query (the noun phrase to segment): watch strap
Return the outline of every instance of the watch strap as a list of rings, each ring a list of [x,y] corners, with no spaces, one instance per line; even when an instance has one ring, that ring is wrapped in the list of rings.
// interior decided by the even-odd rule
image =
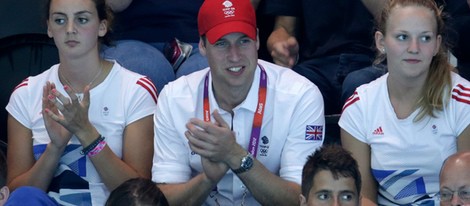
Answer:
[[[248,170],[243,167],[240,167],[240,168],[232,170],[235,174],[240,174]]]

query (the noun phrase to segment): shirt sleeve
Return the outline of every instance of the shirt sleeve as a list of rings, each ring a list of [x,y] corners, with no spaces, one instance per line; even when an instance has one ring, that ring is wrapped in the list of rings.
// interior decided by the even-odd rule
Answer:
[[[298,100],[293,109],[288,136],[285,143],[281,158],[280,178],[301,184],[302,170],[308,156],[314,152],[318,148],[322,146],[324,140],[325,128],[324,105],[322,96],[318,88],[312,84],[310,86],[305,88],[303,92],[297,96]]]
[[[12,93],[10,97],[9,103],[7,104],[6,109],[10,115],[14,118],[24,126],[28,128],[32,127],[31,123],[31,119],[29,113],[29,109],[27,108],[33,108],[29,106],[28,105],[28,100],[27,102],[28,92],[28,82],[29,78],[27,79],[26,79],[18,85]],[[40,101],[38,104],[42,104]]]
[[[174,111],[175,108],[172,108],[172,103],[167,91],[169,86],[167,84],[160,94],[159,99],[154,117],[154,130],[155,134],[154,139],[154,154],[152,170],[152,181],[159,183],[180,183],[189,181],[191,177],[191,170],[189,160],[189,150],[177,131],[172,114],[172,112],[179,113]],[[190,101],[187,102],[188,107],[191,107]],[[185,124],[184,122],[180,122],[181,124]]]
[[[153,83],[149,79],[145,77],[140,77],[132,86],[132,92],[128,93],[132,96],[126,99],[129,100],[129,104],[127,114],[128,118],[127,119],[127,125],[128,125],[140,119],[153,114],[156,108],[157,94],[156,89]]]
[[[454,117],[452,125],[456,126],[455,127],[456,136],[459,136],[470,124],[470,83],[466,81],[462,81],[462,82],[456,85],[453,89],[450,104],[452,105],[449,105]]]
[[[346,102],[343,108],[343,111],[341,115],[340,119],[338,123],[341,128],[350,134],[358,140],[362,142],[367,143],[366,135],[366,131],[364,120],[365,120],[363,108],[363,104],[364,100],[360,96],[357,91],[346,101]]]

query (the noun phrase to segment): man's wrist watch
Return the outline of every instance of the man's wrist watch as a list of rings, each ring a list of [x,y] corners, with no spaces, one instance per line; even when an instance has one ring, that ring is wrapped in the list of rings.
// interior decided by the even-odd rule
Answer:
[[[253,165],[253,159],[252,155],[248,152],[248,154],[242,158],[240,166],[241,167],[237,169],[233,169],[233,171],[235,174],[239,174],[247,171],[251,169]]]

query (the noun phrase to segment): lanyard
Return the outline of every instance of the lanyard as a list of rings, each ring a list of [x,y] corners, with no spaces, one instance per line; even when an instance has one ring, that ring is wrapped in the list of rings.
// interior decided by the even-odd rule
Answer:
[[[258,102],[256,110],[254,115],[252,128],[248,150],[252,155],[256,158],[259,141],[265,105],[267,90],[267,75],[263,67],[259,64],[260,70],[260,78],[258,96]],[[204,84],[203,105],[203,109],[204,121],[210,122],[210,110],[208,94],[209,82],[209,71],[206,75]]]

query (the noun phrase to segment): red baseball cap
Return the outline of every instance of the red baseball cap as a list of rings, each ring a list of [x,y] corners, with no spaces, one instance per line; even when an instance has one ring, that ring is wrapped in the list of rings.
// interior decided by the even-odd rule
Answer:
[[[198,28],[200,36],[205,35],[210,43],[213,44],[222,37],[230,33],[240,32],[255,40],[257,32],[256,27],[256,18],[255,11],[250,1],[251,0],[205,0],[199,11],[198,18]]]

